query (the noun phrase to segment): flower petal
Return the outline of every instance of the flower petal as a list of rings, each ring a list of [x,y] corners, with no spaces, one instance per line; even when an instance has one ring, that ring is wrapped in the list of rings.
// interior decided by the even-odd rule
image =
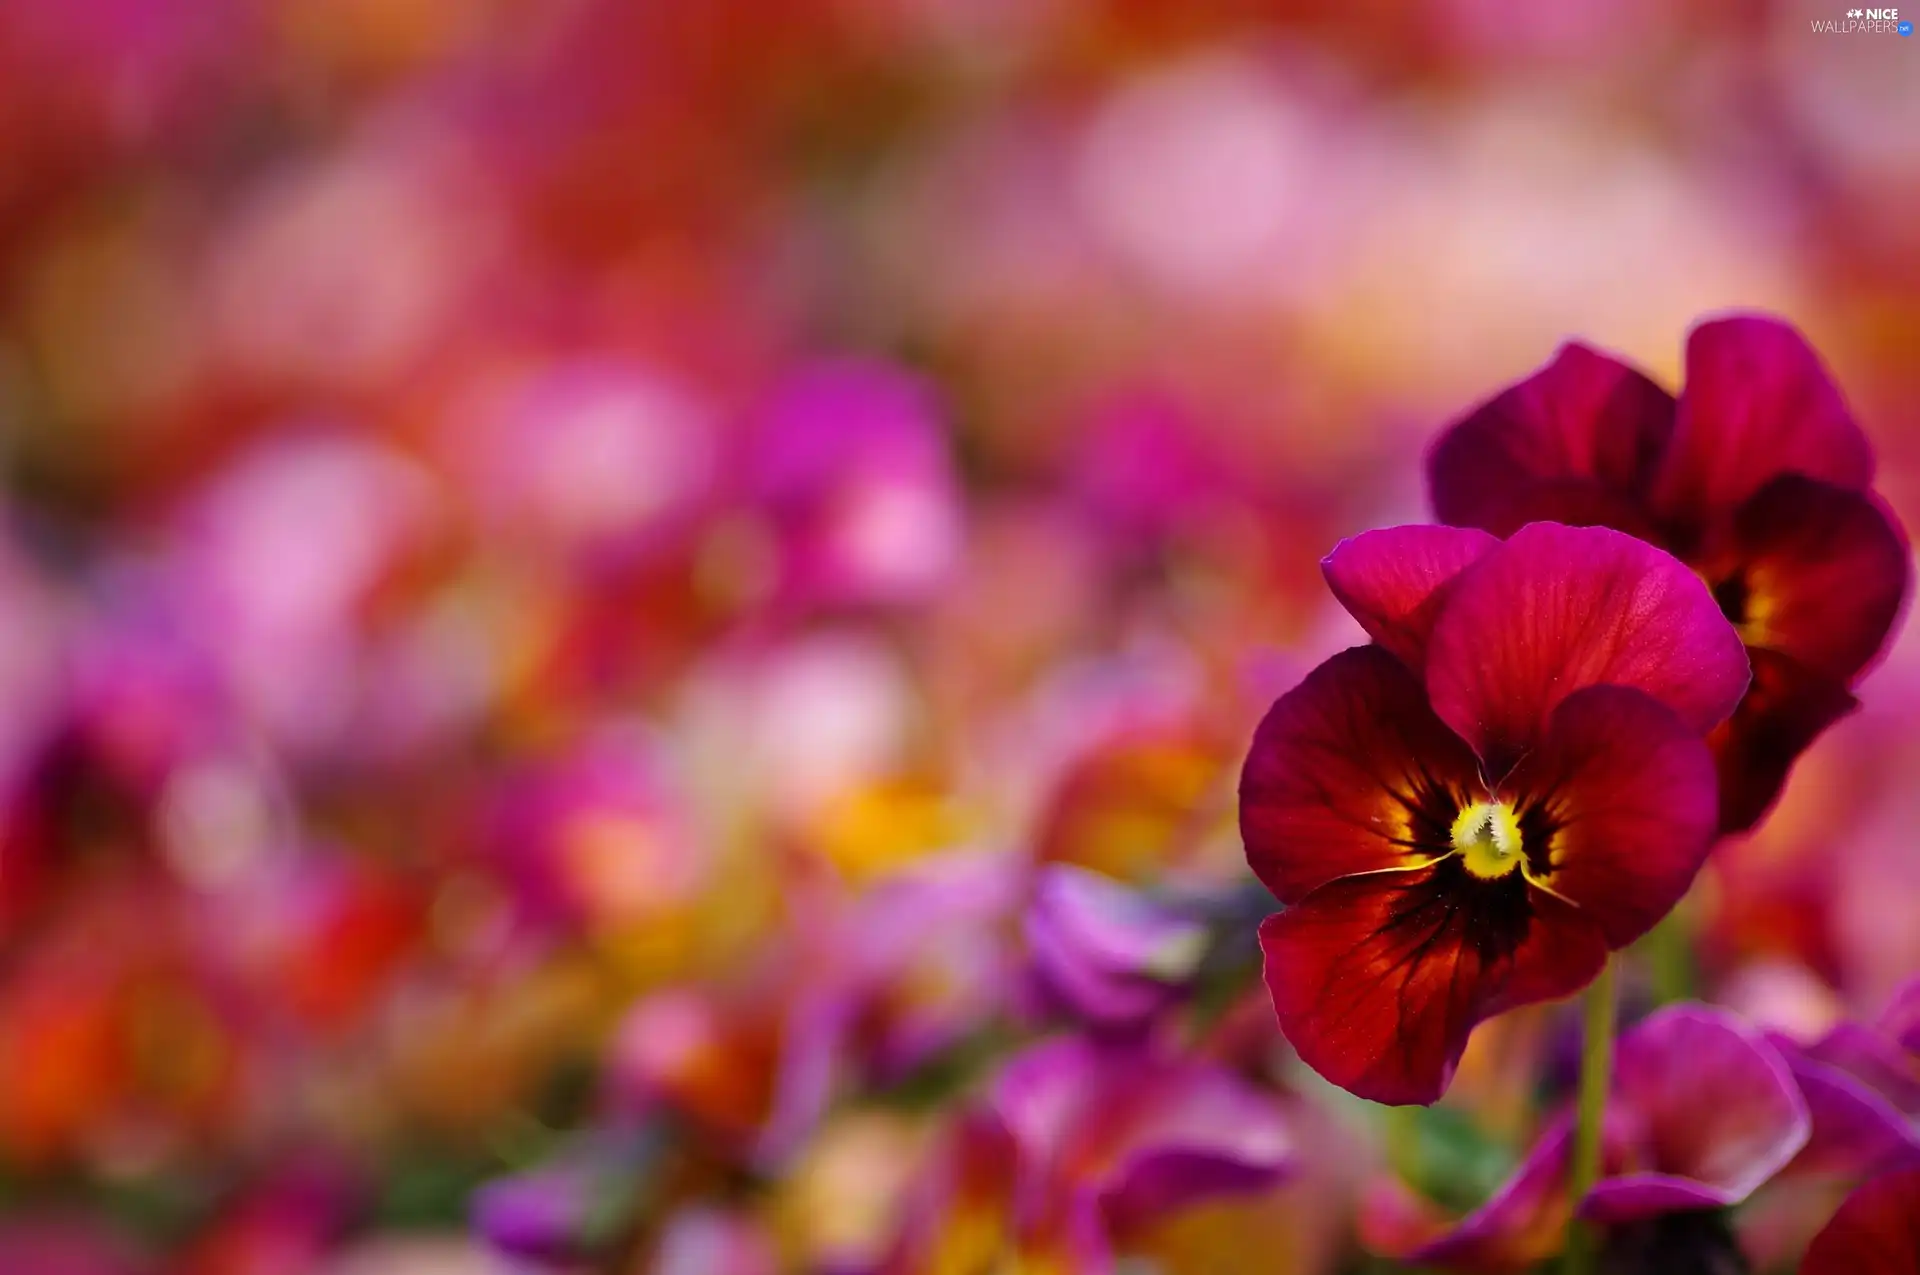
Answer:
[[[1713,539],[1703,557],[1702,571],[1715,586],[1715,593],[1749,645],[1781,651],[1818,673],[1849,683],[1880,654],[1909,590],[1911,571],[1907,541],[1895,517],[1877,497],[1793,474],[1774,479],[1738,508],[1722,536]]]
[[[1745,314],[1702,324],[1693,330],[1687,342],[1685,383],[1679,402],[1673,439],[1654,486],[1654,504],[1678,524],[1698,526],[1714,515],[1728,513],[1780,474],[1796,473],[1854,490],[1870,485],[1874,470],[1873,451],[1819,357],[1797,331],[1780,320]]]
[[[1444,1092],[1474,1024],[1505,1009],[1569,994],[1595,977],[1606,957],[1606,941],[1598,926],[1568,905],[1526,885],[1517,873],[1495,882],[1476,882],[1453,859],[1427,869],[1356,876],[1330,882],[1260,926],[1267,984],[1283,1032],[1307,1065],[1331,1082],[1362,1097],[1393,1104],[1430,1103]]]
[[[1722,833],[1745,831],[1758,823],[1779,797],[1794,762],[1829,727],[1855,711],[1860,704],[1841,682],[1811,672],[1783,653],[1757,648],[1748,648],[1754,678],[1734,715],[1708,736],[1719,774],[1720,826]]]
[[[1812,1126],[1809,1142],[1792,1164],[1796,1173],[1853,1175],[1898,1163],[1920,1163],[1920,1130],[1882,1094],[1838,1067],[1815,1061],[1791,1046],[1782,1047],[1776,1042],[1794,1075],[1809,1111]]]
[[[1136,1046],[1106,1047],[1085,1038],[1068,1037],[1030,1048],[1006,1064],[995,1091],[995,1106],[1020,1147],[1023,1174],[1066,1188],[1094,1191],[1111,1222],[1138,1225],[1195,1201],[1272,1185],[1292,1166],[1294,1143],[1277,1103],[1224,1067],[1195,1059],[1167,1056]]]
[[[1809,1114],[1784,1060],[1757,1032],[1730,1014],[1696,1005],[1676,1005],[1655,1013],[1622,1037],[1615,1062],[1614,1099],[1636,1116],[1646,1139],[1649,1170],[1604,1178],[1582,1203],[1582,1216],[1608,1223],[1631,1221],[1669,1211],[1737,1204],[1792,1160],[1809,1139]]]
[[[1109,877],[1068,864],[1050,864],[1041,869],[1024,925],[1033,976],[1048,1000],[1093,1027],[1117,1031],[1144,1027],[1158,1011],[1175,1001],[1205,953],[1206,925],[1189,909],[1156,900]]]
[[[1324,882],[1356,873],[1417,865],[1437,851],[1422,848],[1427,842],[1445,849],[1460,795],[1477,785],[1477,763],[1465,745],[1434,716],[1418,678],[1381,647],[1351,648],[1327,660],[1272,706],[1256,733],[1240,782],[1240,824],[1248,861],[1256,875],[1284,903],[1293,903]]]
[[[927,1165],[902,1203],[899,1227],[877,1270],[883,1275],[921,1275],[954,1270],[987,1269],[1012,1242],[1011,1190],[1019,1165],[1014,1137],[991,1111],[965,1111],[943,1128],[928,1155]]]
[[[1920,976],[1909,979],[1897,988],[1876,1024],[1879,1031],[1896,1041],[1911,1054],[1920,1056]]]
[[[1490,535],[1468,527],[1404,526],[1369,531],[1342,541],[1320,564],[1330,589],[1345,608],[1376,642],[1418,673],[1424,666],[1427,642],[1449,583],[1500,543]]]
[[[1572,1117],[1556,1119],[1536,1142],[1528,1156],[1491,1198],[1445,1233],[1405,1255],[1410,1264],[1477,1271],[1507,1272],[1526,1270],[1561,1250],[1571,1210],[1567,1197],[1571,1154]]]
[[[1536,523],[1522,529],[1453,584],[1429,644],[1427,679],[1433,710],[1474,748],[1493,775],[1500,774],[1539,739],[1551,711],[1564,697],[1589,686],[1611,684],[1642,690],[1675,711],[1686,724],[1702,734],[1731,714],[1747,684],[1750,669],[1740,640],[1699,578],[1662,550],[1614,530]]]
[[[1477,408],[1447,430],[1428,454],[1427,478],[1437,518],[1452,525],[1479,527],[1505,537],[1529,521],[1552,515],[1544,511],[1584,490],[1594,494],[1582,502],[1592,510],[1633,508],[1625,496],[1644,487],[1672,434],[1675,399],[1643,374],[1608,355],[1576,343],[1568,343],[1544,367]],[[1542,496],[1541,488],[1562,493],[1556,502]]]
[[[1556,893],[1575,904],[1603,928],[1612,947],[1623,947],[1648,930],[1682,898],[1713,844],[1717,818],[1714,761],[1705,743],[1669,710],[1642,692],[1614,686],[1595,686],[1568,696],[1553,712],[1540,746],[1523,758],[1502,785],[1522,810],[1522,828],[1531,831],[1529,813],[1543,825],[1543,850],[1528,849],[1530,870]]]
[[[1909,1275],[1920,1269],[1920,1168],[1884,1174],[1856,1189],[1842,1204],[1828,1224],[1813,1238],[1800,1267],[1800,1275]]]
[[[1279,1109],[1274,1100],[1225,1069],[1206,1064],[1169,1064],[1133,1077],[1146,1083],[1118,1141],[1115,1166],[1102,1200],[1109,1224],[1124,1231],[1200,1201],[1262,1189],[1279,1182],[1292,1168],[1296,1148]]]
[[[1920,1059],[1880,1032],[1854,1023],[1842,1022],[1820,1039],[1805,1048],[1805,1053],[1814,1060],[1839,1068],[1865,1083],[1909,1116],[1920,1116]]]

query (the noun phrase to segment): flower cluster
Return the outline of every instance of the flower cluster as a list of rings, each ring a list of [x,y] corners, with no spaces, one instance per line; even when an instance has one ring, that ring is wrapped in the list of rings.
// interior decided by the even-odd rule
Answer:
[[[1427,463],[1435,508],[1446,524],[1374,530],[1342,542],[1321,564],[1331,592],[1373,641],[1329,658],[1273,704],[1256,733],[1240,781],[1240,823],[1249,866],[1284,907],[1260,927],[1267,987],[1283,1031],[1303,1062],[1336,1086],[1385,1104],[1431,1104],[1446,1091],[1477,1024],[1499,1013],[1577,992],[1675,909],[1723,835],[1748,829],[1778,798],[1793,762],[1827,726],[1857,706],[1849,687],[1882,650],[1912,585],[1905,532],[1870,489],[1873,453],[1804,338],[1779,320],[1745,316],[1704,322],[1688,337],[1688,385],[1678,402],[1637,371],[1577,343],[1442,433]],[[1374,1244],[1420,1264],[1519,1272],[1561,1251],[1572,1216],[1604,1229],[1607,1259],[1622,1270],[1745,1269],[1724,1211],[1794,1172],[1852,1175],[1919,1162],[1913,1063],[1895,1044],[1920,984],[1897,998],[1884,1036],[1844,1026],[1812,1045],[1764,1038],[1734,1017],[1680,1004],[1657,1012],[1624,1036],[1604,1108],[1584,1109],[1599,1182],[1573,1192],[1574,1115],[1553,1117],[1513,1176],[1470,1216],[1447,1226],[1431,1205],[1392,1189],[1375,1203]],[[1864,1236],[1913,1197],[1910,1174],[1867,1185],[1812,1247],[1807,1270],[1829,1270],[1849,1244],[1887,1247],[1855,1270],[1904,1270],[1914,1243]]]

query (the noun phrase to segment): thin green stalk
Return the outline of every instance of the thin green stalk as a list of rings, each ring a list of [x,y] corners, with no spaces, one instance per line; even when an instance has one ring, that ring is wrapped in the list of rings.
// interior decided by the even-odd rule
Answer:
[[[1691,908],[1689,895],[1640,940],[1634,949],[1645,963],[1655,1004],[1662,1005],[1692,998],[1695,979]]]
[[[1600,1177],[1602,1165],[1602,1131],[1612,1070],[1615,1009],[1615,963],[1611,958],[1584,997],[1584,1027],[1573,1162],[1569,1178],[1569,1203],[1575,1211]],[[1564,1270],[1570,1275],[1590,1275],[1595,1266],[1596,1244],[1591,1229],[1576,1219],[1570,1223]]]

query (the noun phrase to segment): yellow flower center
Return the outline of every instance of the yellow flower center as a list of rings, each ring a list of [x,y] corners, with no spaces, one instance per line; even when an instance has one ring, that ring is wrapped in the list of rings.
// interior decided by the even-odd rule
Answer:
[[[1522,836],[1513,807],[1499,802],[1477,802],[1463,808],[1452,825],[1450,840],[1470,874],[1483,879],[1495,879],[1506,875],[1522,864]]]

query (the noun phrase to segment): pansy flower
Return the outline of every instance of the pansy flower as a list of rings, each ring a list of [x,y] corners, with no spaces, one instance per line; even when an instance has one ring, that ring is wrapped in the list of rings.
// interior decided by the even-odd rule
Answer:
[[[1428,457],[1428,481],[1436,515],[1446,523],[1507,535],[1533,520],[1610,526],[1671,550],[1701,575],[1750,650],[1754,681],[1739,709],[1712,737],[1721,776],[1721,828],[1731,832],[1750,828],[1776,800],[1793,761],[1828,727],[1858,706],[1849,690],[1882,652],[1908,591],[1910,572],[1906,534],[1872,489],[1874,453],[1815,352],[1785,323],[1758,316],[1737,316],[1700,324],[1687,340],[1685,388],[1677,399],[1631,366],[1581,344],[1569,343],[1541,370],[1468,413],[1441,437]]]
[[[1504,543],[1476,530],[1402,526],[1345,540],[1323,564],[1334,593],[1376,641],[1335,655],[1274,704],[1259,727],[1240,782],[1240,824],[1251,868],[1287,908],[1261,926],[1267,982],[1283,1031],[1305,1062],[1329,1080],[1361,1096],[1388,1103],[1430,1103],[1444,1091],[1475,1022],[1513,1007],[1570,994],[1594,978],[1608,956],[1654,925],[1687,890],[1715,835],[1714,766],[1702,738],[1735,708],[1749,672],[1740,641],[1699,579],[1663,551],[1613,530],[1541,524],[1525,527]]]
[[[1730,1014],[1693,1004],[1660,1010],[1626,1033],[1620,1041],[1603,1131],[1603,1177],[1579,1204],[1579,1215],[1600,1229],[1606,1268],[1645,1272],[1745,1270],[1725,1214],[1792,1162],[1810,1138],[1810,1113],[1785,1062],[1760,1034]],[[1561,1250],[1573,1206],[1568,1197],[1573,1131],[1570,1111],[1553,1120],[1509,1179],[1478,1209],[1452,1225],[1422,1214],[1421,1202],[1376,1195],[1363,1228],[1372,1246],[1422,1266],[1477,1272],[1520,1272]],[[1643,1259],[1656,1251],[1666,1264]]]

